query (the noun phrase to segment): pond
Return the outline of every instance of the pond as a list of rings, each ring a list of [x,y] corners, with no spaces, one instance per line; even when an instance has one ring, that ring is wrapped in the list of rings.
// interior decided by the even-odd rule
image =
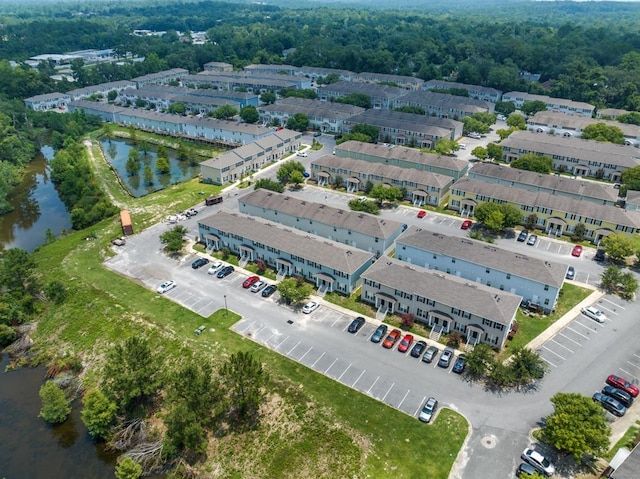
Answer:
[[[43,146],[39,154],[25,167],[24,178],[8,199],[13,208],[11,212],[0,216],[0,246],[5,249],[20,248],[31,252],[36,248],[46,242],[46,233],[49,229],[57,238],[64,232],[71,229],[70,215],[65,206],[58,196],[57,191],[49,176],[50,170],[48,161],[53,158],[54,152],[50,146]]]
[[[201,172],[198,164],[193,165],[188,161],[180,161],[174,150],[167,149],[170,171],[163,174],[156,169],[157,154],[155,145],[150,145],[148,150],[145,154],[140,146],[133,143],[121,140],[103,140],[102,149],[106,158],[114,169],[124,185],[134,197],[140,197],[165,188],[170,185],[196,177]],[[135,147],[139,152],[139,162],[140,168],[139,173],[132,176],[127,173],[126,166],[130,151]],[[145,184],[143,177],[143,169],[149,164],[153,175],[151,184]]]

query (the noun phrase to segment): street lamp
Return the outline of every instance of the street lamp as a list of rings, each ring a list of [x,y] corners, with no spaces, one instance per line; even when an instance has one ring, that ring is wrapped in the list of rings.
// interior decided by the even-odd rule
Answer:
[[[226,317],[228,312],[227,303],[227,299],[226,295],[222,295],[224,296],[225,310],[225,317]]]

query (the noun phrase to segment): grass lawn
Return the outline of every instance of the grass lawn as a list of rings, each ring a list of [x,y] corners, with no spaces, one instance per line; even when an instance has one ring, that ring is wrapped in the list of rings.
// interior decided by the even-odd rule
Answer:
[[[571,284],[565,283],[562,288],[555,311],[551,314],[545,317],[531,316],[525,315],[521,309],[517,310],[516,319],[519,324],[519,329],[514,338],[506,343],[506,346],[499,356],[503,359],[507,358],[515,348],[524,346],[536,337],[565,314],[573,307],[588,296],[593,291]]]
[[[638,436],[640,432],[640,420],[636,420],[635,424],[628,429],[623,436],[610,450],[604,457],[607,461],[610,461],[619,449],[623,447],[627,447],[629,449],[633,449],[633,442]]]
[[[71,234],[37,250],[33,255],[43,284],[53,279],[63,282],[72,293],[62,306],[44,308],[33,336],[36,345],[32,349],[44,361],[50,361],[60,354],[77,354],[87,368],[83,380],[86,386],[99,385],[105,350],[133,335],[146,337],[163,362],[163,369],[168,372],[186,357],[204,358],[219,364],[236,351],[250,351],[263,363],[271,378],[267,400],[263,407],[260,426],[255,430],[214,436],[209,443],[208,460],[199,466],[206,471],[223,470],[226,477],[329,478],[347,477],[402,478],[425,477],[437,479],[446,478],[468,431],[466,420],[454,411],[442,409],[432,425],[427,425],[232,332],[228,328],[240,318],[231,311],[220,310],[205,319],[160,295],[105,268],[101,263],[114,254],[109,241],[120,234],[119,218],[115,217],[84,231]],[[103,176],[99,179],[123,207],[131,210],[137,230],[164,218],[167,211],[184,209],[202,197],[198,192],[205,187],[210,195],[216,188],[193,180],[136,200],[121,192],[111,173],[96,157],[93,163]],[[345,300],[344,307],[365,306],[356,302],[357,294]],[[201,335],[195,335],[194,330],[203,325],[207,328]]]
[[[335,292],[330,292],[325,295],[324,299],[329,302],[348,309],[360,314],[370,317],[375,318],[376,314],[375,308],[368,304],[360,301],[361,288],[357,288],[349,297]]]

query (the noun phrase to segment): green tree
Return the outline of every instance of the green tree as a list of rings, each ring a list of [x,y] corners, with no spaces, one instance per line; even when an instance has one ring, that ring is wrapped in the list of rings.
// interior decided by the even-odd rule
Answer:
[[[222,120],[230,120],[238,114],[238,110],[231,105],[222,105],[213,112],[213,116],[217,119]]]
[[[292,304],[297,305],[306,301],[312,293],[312,286],[303,280],[299,280],[296,278],[284,278],[278,285],[278,289],[281,299],[287,304]]]
[[[275,93],[268,91],[262,94],[261,94],[259,98],[261,102],[267,104],[267,105],[275,103],[277,98],[275,94]]]
[[[425,115],[425,111],[424,108],[418,106],[406,105],[407,106],[403,106],[395,108],[394,111],[397,111],[407,113],[417,114],[421,115]]]
[[[290,173],[289,178],[289,183],[293,184],[295,188],[300,188],[300,184],[301,186],[304,182],[304,178],[305,179],[303,175],[304,174],[299,171],[295,170]]]
[[[285,192],[284,191],[284,185],[276,181],[272,180],[268,178],[261,178],[255,182],[254,186],[254,190],[263,189],[274,191],[281,193]]]
[[[634,297],[638,289],[638,281],[635,276],[630,272],[628,271],[621,274],[619,285],[618,294],[621,298],[628,300],[632,300]]]
[[[474,377],[480,377],[490,371],[493,366],[494,360],[494,353],[490,345],[484,343],[480,343],[474,346],[471,352],[467,353],[465,361],[468,374]]]
[[[391,202],[395,202],[402,199],[404,195],[403,191],[399,188],[394,186],[386,186],[382,184],[378,184],[373,187],[369,193],[369,197],[376,199],[379,204],[386,201]]]
[[[511,101],[498,101],[495,105],[495,112],[502,115],[507,116],[514,112],[515,112],[516,108],[514,103]]]
[[[171,103],[168,108],[166,112],[174,114],[184,115],[186,111],[186,108],[184,104],[180,102],[175,102],[177,103]]]
[[[160,384],[159,375],[159,363],[150,346],[148,340],[137,336],[133,336],[114,346],[107,354],[104,370],[104,391],[108,397],[115,401],[121,411],[129,411],[157,392]]]
[[[620,233],[615,233],[605,237],[601,240],[600,245],[605,251],[611,261],[619,263],[624,262],[626,258],[634,254],[635,249],[634,246],[633,239]]]
[[[139,479],[142,475],[143,469],[141,465],[136,462],[129,456],[125,456],[125,457],[118,461],[115,470],[115,475],[116,479]]]
[[[264,399],[266,393],[265,388],[269,380],[268,374],[262,367],[261,363],[253,357],[251,353],[242,351],[232,354],[228,361],[222,365],[220,372],[222,382],[229,395],[229,404],[234,412],[240,419],[256,418],[260,405]]]
[[[187,230],[184,226],[180,225],[176,225],[171,229],[164,232],[160,235],[160,241],[164,246],[164,251],[170,254],[176,254],[182,251],[185,241],[185,237]]]
[[[240,110],[240,117],[244,122],[252,124],[259,122],[259,112],[255,107],[251,105],[247,105]]]
[[[9,325],[0,323],[0,349],[4,348],[15,341],[18,337],[16,331],[11,327]]]
[[[295,113],[293,116],[289,117],[286,123],[286,128],[297,131],[304,131],[308,128],[310,123],[307,115],[303,113]]]
[[[354,211],[362,211],[367,213],[376,215],[379,214],[379,208],[375,202],[371,201],[362,201],[359,199],[353,199],[348,202],[349,208]]]
[[[352,127],[350,133],[356,135],[360,134],[365,135],[370,139],[366,142],[374,142],[379,139],[380,129],[374,126],[362,123],[358,123]]]
[[[603,408],[590,398],[576,393],[557,393],[550,399],[554,407],[554,412],[546,418],[546,425],[542,431],[545,442],[559,450],[571,454],[577,461],[585,454],[601,455],[608,450],[610,429],[606,420]]]
[[[142,175],[144,184],[149,186],[153,185],[154,181],[154,173],[150,165],[146,165],[143,170],[143,171]]]
[[[168,153],[167,149],[164,145],[160,144],[158,144],[156,149],[156,153],[157,157],[161,157],[168,158]]]
[[[533,153],[525,153],[519,158],[511,162],[511,167],[518,169],[532,171],[540,173],[550,173],[553,169],[553,159],[546,155],[540,155]]]
[[[488,229],[497,232],[501,231],[505,228],[504,225],[504,214],[497,209],[492,210],[494,211],[489,212],[486,216],[483,221],[484,226]]]
[[[61,281],[55,280],[50,280],[45,287],[45,293],[48,299],[54,303],[59,305],[63,303],[68,296],[69,291]]]
[[[529,116],[535,115],[538,112],[548,110],[546,105],[543,101],[537,100],[532,101],[525,101],[520,109],[524,113]]]
[[[488,157],[488,152],[486,148],[481,146],[476,146],[471,152],[472,155],[476,158],[480,160],[484,160]]]
[[[25,293],[34,289],[36,283],[35,274],[36,264],[32,256],[25,250],[17,248],[11,248],[0,252],[0,289],[4,288],[6,291],[11,292]]]
[[[632,299],[638,288],[638,283],[634,276],[631,272],[622,272],[618,267],[611,265],[602,273],[600,286],[609,294],[618,294],[624,299]]]
[[[434,148],[437,153],[441,155],[450,155],[454,152],[459,150],[460,147],[458,143],[448,138],[443,137],[437,141]]]
[[[52,381],[48,381],[39,389],[39,394],[41,401],[41,409],[39,415],[41,417],[47,422],[53,424],[63,423],[67,418],[71,411],[70,401],[63,390]]]
[[[346,104],[350,104],[356,106],[367,109],[371,109],[371,97],[368,95],[360,93],[353,93],[336,99],[335,102],[340,103]]]
[[[106,439],[115,420],[117,409],[117,405],[112,401],[99,389],[91,389],[85,395],[83,399],[83,408],[81,413],[81,417],[90,435],[94,438]]]
[[[543,360],[538,353],[525,347],[520,347],[515,349],[511,357],[511,361],[509,365],[512,371],[517,385],[526,385],[536,380],[542,379],[547,369]]]
[[[537,215],[533,214],[529,215],[528,215],[525,221],[525,227],[530,231],[534,231],[537,225],[538,219]]]
[[[513,113],[507,118],[506,123],[511,129],[526,130],[526,121],[523,116],[519,114]]]
[[[164,422],[166,429],[164,444],[166,451],[169,455],[174,455],[185,449],[192,451],[198,454],[202,454],[206,451],[207,437],[207,432],[197,414],[192,410],[183,402],[179,402],[169,408],[167,413],[164,418]]]
[[[295,170],[303,174],[305,170],[304,165],[298,161],[292,160],[288,160],[282,164],[276,173],[276,177],[281,184],[288,184],[290,180],[290,176]]]
[[[130,176],[134,176],[138,174],[140,170],[141,167],[139,162],[134,159],[130,157],[126,161],[125,165],[125,169],[128,175]]]
[[[161,174],[165,174],[169,173],[171,168],[170,165],[168,158],[164,157],[158,157],[156,160],[155,167],[157,171]]]
[[[576,242],[580,242],[580,241],[584,240],[586,233],[586,228],[585,224],[581,223],[577,223],[579,224],[576,224],[571,235],[571,239]]]
[[[463,121],[464,125],[463,131],[466,133],[470,133],[474,132],[480,134],[487,134],[490,130],[490,125],[476,119],[472,117],[464,117],[462,121]]]
[[[604,123],[597,123],[588,125],[584,128],[580,138],[604,142],[609,142],[617,144],[624,144],[625,139],[622,130],[615,126],[610,126]]]
[[[487,146],[487,158],[498,161],[502,159],[503,151],[502,147],[494,143],[489,143]]]

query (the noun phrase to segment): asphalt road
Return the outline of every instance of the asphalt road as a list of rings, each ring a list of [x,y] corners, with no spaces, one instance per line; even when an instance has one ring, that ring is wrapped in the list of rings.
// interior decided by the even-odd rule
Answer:
[[[590,395],[601,388],[607,375],[614,373],[640,383],[640,347],[636,343],[638,306],[609,296],[603,297],[597,306],[607,314],[609,320],[601,325],[580,315],[540,347],[539,352],[549,365],[549,372],[540,383],[527,390],[503,392],[490,391],[432,363],[426,364],[397,351],[384,349],[368,340],[376,325],[368,322],[357,335],[347,333],[346,328],[353,317],[324,305],[309,316],[277,304],[278,295],[265,299],[242,288],[241,283],[247,276],[238,271],[223,280],[206,274],[207,267],[196,270],[191,269],[192,254],[177,262],[164,256],[157,236],[172,225],[160,224],[128,239],[117,255],[106,262],[107,266],[154,290],[163,280],[172,279],[179,285],[167,297],[204,316],[226,306],[244,317],[234,327],[235,331],[352,388],[415,417],[427,397],[436,396],[441,406],[448,406],[464,414],[472,424],[472,433],[450,477],[465,479],[484,479],[488,477],[513,477],[522,450],[530,444],[529,434],[541,417],[553,411],[548,398],[560,391]],[[581,259],[570,256],[571,245],[542,237],[535,247],[516,242],[514,238],[497,241],[499,247],[574,265],[578,281],[596,284],[604,266],[591,260],[594,251],[586,250]],[[429,212],[425,219],[417,219],[415,209],[401,207],[381,214],[408,224],[418,224],[429,230],[452,235],[464,235],[459,219]],[[301,191],[287,193],[344,208],[348,199],[345,195],[306,186]],[[197,232],[196,220],[200,215],[216,212],[221,206],[200,207],[201,214],[183,223],[193,237]],[[244,191],[230,190],[225,198],[224,207],[234,209]],[[569,477],[570,470],[560,462],[557,477]],[[326,151],[321,150],[299,160],[306,164]],[[275,168],[261,174],[274,176]],[[329,152],[333,145],[324,144]]]

